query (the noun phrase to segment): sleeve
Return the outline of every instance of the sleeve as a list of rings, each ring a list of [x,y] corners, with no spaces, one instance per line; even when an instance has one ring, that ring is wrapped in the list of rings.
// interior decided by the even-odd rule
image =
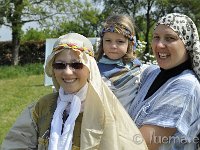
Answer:
[[[141,85],[146,81],[148,77],[151,72],[158,68],[159,67],[155,65],[151,65],[143,64],[141,67],[141,74],[140,81]]]
[[[15,150],[19,149],[22,150],[33,149],[37,149],[37,128],[32,118],[32,109],[34,108],[34,104],[31,105],[25,109],[16,121],[13,126],[8,133],[3,142],[2,145],[1,149],[4,150]]]
[[[200,102],[199,93],[197,93],[197,89],[200,93],[199,89],[195,88],[193,85],[187,86],[186,81],[184,85],[183,82],[177,82],[170,86],[168,86],[172,88],[170,88],[164,92],[160,93],[158,93],[157,100],[150,104],[149,109],[150,110],[146,109],[145,112],[147,114],[143,122],[143,124],[148,124],[172,128],[177,128],[177,131],[180,133],[189,141],[193,140],[194,138],[198,133],[199,132],[200,116],[199,107],[200,109]],[[184,88],[186,87],[190,87],[188,89]]]

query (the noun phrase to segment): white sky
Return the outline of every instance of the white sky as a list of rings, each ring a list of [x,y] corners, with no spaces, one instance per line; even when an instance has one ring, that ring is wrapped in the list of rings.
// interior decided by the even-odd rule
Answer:
[[[5,26],[2,26],[0,29],[0,41],[7,41],[11,40],[11,32],[9,28]]]
[[[12,37],[11,32],[11,31],[9,27],[5,26],[1,26],[0,29],[0,41],[7,41],[11,40],[11,35]],[[24,32],[25,31],[30,28],[37,28],[38,27],[37,23],[33,22],[25,24],[22,28]]]
[[[11,36],[12,37],[10,28],[5,26],[0,26],[0,41],[7,41],[11,40]],[[38,28],[39,27],[37,23],[35,22],[29,22],[31,23],[27,23],[23,26],[22,30],[23,28],[23,31],[25,31],[30,28]],[[101,4],[98,4],[99,9],[100,9],[104,8],[100,5],[103,5],[103,3],[102,1]],[[84,1],[86,0],[82,0],[80,1]]]

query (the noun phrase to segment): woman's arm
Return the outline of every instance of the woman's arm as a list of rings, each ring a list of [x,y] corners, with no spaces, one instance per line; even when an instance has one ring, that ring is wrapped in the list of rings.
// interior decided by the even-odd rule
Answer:
[[[146,143],[149,150],[157,150],[161,144],[165,142],[166,143],[170,137],[171,136],[176,132],[176,128],[166,128],[158,126],[152,125],[143,125],[140,129],[140,131],[142,134],[144,138]]]
[[[28,149],[36,149],[37,147],[37,135],[36,126],[33,121],[31,115],[32,115],[32,111],[31,110],[34,106],[34,104],[23,111],[19,118],[17,119],[15,123],[12,127],[3,141],[1,149],[4,150],[19,149],[23,150]]]

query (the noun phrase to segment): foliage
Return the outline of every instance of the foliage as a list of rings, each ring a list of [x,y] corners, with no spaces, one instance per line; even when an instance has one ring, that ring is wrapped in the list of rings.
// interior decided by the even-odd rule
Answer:
[[[146,46],[146,50],[144,50],[144,53],[150,53],[151,48],[150,47],[151,36],[153,29],[154,26],[157,20],[162,16],[168,13],[177,12],[185,14],[192,18],[196,24],[199,32],[200,32],[200,23],[199,25],[200,17],[200,7],[196,7],[200,5],[200,1],[198,0],[125,0],[127,1],[121,0],[93,0],[93,1],[101,3],[103,2],[104,7],[103,12],[104,13],[109,14],[113,13],[128,14],[134,18],[136,26],[136,33],[137,38],[142,36],[142,39],[147,42]]]
[[[29,40],[31,41],[24,42],[20,44],[20,48],[19,55],[20,53],[19,61],[19,65],[23,65],[33,63],[43,63],[45,62],[46,46],[46,41],[35,41]],[[12,58],[11,47],[12,43],[8,41],[4,42],[0,42],[0,65],[2,66],[11,65],[11,56]],[[97,51],[97,47],[99,39],[100,38],[92,38],[94,37],[88,39],[92,40],[91,41],[93,45],[94,50],[95,52]]]
[[[120,0],[105,0],[104,3],[104,8],[103,12],[110,12],[122,14],[127,14],[134,18],[136,27],[136,36],[142,35],[147,43],[146,42],[146,47],[144,53],[149,52],[149,32],[151,32],[151,29],[155,21],[156,20],[151,19],[150,12],[154,11],[150,8],[154,7],[154,4],[155,0],[126,0],[128,1]],[[97,1],[102,1],[100,0],[94,0]]]
[[[86,32],[82,34],[86,36],[87,37],[94,37],[98,36],[99,24],[101,23],[100,20],[100,19],[102,16],[99,11],[100,10],[97,10],[90,5],[92,4],[86,3],[86,7],[82,10],[79,10],[77,21],[81,24],[83,31],[84,31]],[[86,33],[87,31],[87,35]]]
[[[154,56],[152,54],[148,53],[144,53],[144,51],[146,47],[146,42],[144,41],[137,40],[137,44],[136,49],[135,51],[137,56],[141,61],[142,63],[151,64],[156,64],[156,60]]]
[[[0,28],[3,23],[5,21],[3,19],[5,15],[5,7],[2,0],[1,2],[0,0]]]
[[[8,42],[0,42],[0,65],[7,64],[11,64],[12,55],[11,52],[12,47],[12,43],[7,41]]]
[[[98,31],[100,30],[99,28],[104,16],[103,15],[97,7],[86,1],[82,3],[79,2],[75,0],[76,1],[71,1],[70,8],[70,14],[58,17],[52,18],[43,23],[43,28],[41,25],[41,29],[32,29],[34,28],[29,29],[25,32],[22,35],[22,42],[29,41],[39,41],[44,40],[47,38],[56,38],[60,36],[61,35],[71,32],[76,32],[81,34],[87,37],[95,37],[99,35]]]
[[[70,14],[66,15],[68,16],[63,16],[55,18],[53,19],[55,20],[48,20],[51,22],[46,22],[47,27],[52,31],[51,34],[53,36],[59,37],[61,35],[71,32],[76,32],[81,34],[87,37],[94,37],[98,36],[98,32],[99,24],[101,23],[100,19],[102,18],[102,15],[99,9],[87,1],[83,1],[81,4],[79,1],[74,0],[71,4]],[[49,28],[48,26],[49,23]],[[52,23],[53,21],[53,25]]]
[[[53,1],[43,0],[32,1],[24,0],[13,1],[7,0],[0,0],[0,23],[5,25],[11,27],[13,39],[12,40],[12,58],[17,59],[21,57],[17,55],[19,52],[19,48],[22,38],[22,42],[29,41],[37,41],[44,40],[49,37],[53,38],[69,32],[77,32],[82,34],[88,37],[92,37],[99,36],[99,32],[101,27],[101,23],[110,15],[114,13],[128,14],[134,18],[136,26],[136,36],[147,42],[146,47],[143,53],[150,53],[150,46],[151,36],[155,23],[159,18],[167,13],[176,12],[184,13],[192,18],[196,24],[200,33],[200,7],[195,7],[200,5],[200,0],[125,0],[83,0],[82,1],[76,0],[51,0]],[[40,29],[29,29],[26,33],[22,33],[21,28],[25,23],[34,21],[37,21],[40,25]]]
[[[45,41],[39,41],[37,42],[31,41],[29,42],[25,42],[21,44],[20,43],[19,58],[19,65],[21,65],[31,63],[44,63],[45,57]],[[0,42],[0,65],[11,65],[12,54],[11,51],[12,43],[10,42]]]
[[[43,41],[48,38],[53,38],[56,36],[52,34],[51,35],[52,31],[48,29],[42,30],[42,31],[38,29],[31,28],[26,31],[28,32],[23,32],[22,37],[21,35],[22,39],[21,37],[21,43],[25,43],[27,41],[35,41],[33,42]]]
[[[69,18],[73,15],[68,15],[71,13],[71,9],[74,8],[74,3],[76,7],[81,2],[74,0],[75,1],[65,0],[54,0],[50,1],[46,0],[39,0],[35,1],[31,0],[32,1],[26,0],[20,0],[14,1],[6,0],[2,0],[1,3],[3,7],[2,8],[5,15],[0,15],[0,23],[5,25],[11,28],[12,32],[12,62],[14,65],[18,65],[19,59],[19,50],[21,39],[22,31],[22,27],[25,23],[30,22],[36,21],[41,24],[42,24],[48,20],[56,20],[53,18],[59,18],[58,20],[65,18]]]

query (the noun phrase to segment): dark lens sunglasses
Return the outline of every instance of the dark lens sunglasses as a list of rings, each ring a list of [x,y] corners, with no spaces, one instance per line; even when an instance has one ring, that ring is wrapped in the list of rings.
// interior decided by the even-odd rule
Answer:
[[[82,69],[84,64],[80,62],[68,63],[60,62],[56,62],[52,64],[52,67],[55,69],[66,69],[67,65],[70,65],[68,66],[74,69]]]

